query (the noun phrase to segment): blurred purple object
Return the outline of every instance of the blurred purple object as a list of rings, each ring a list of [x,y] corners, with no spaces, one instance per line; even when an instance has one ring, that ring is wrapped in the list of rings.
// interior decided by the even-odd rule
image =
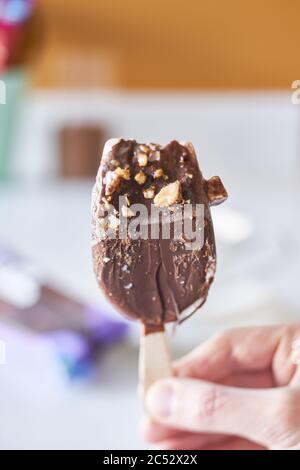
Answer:
[[[76,333],[68,331],[58,331],[50,333],[44,334],[43,337],[46,338],[55,344],[55,349],[59,358],[63,365],[66,372],[71,379],[78,378],[87,378],[92,374],[94,367],[91,346],[86,338]]]
[[[111,346],[123,340],[129,328],[129,324],[121,318],[115,318],[101,308],[87,305],[77,300],[54,287],[45,280],[44,276],[40,276],[38,267],[33,265],[0,242],[0,320],[19,326],[43,339],[50,340],[65,369],[70,377],[86,377],[91,374],[103,353]]]
[[[79,360],[88,357],[90,353],[90,348],[85,338],[75,333],[68,331],[56,331],[58,332],[49,333],[42,336],[50,338],[55,341],[59,349],[60,354],[64,357],[68,357],[70,354],[74,358]]]
[[[58,354],[63,363],[70,378],[86,378],[92,375],[95,369],[95,364],[100,355],[107,350],[108,347],[123,340],[128,330],[128,325],[123,321],[118,321],[110,318],[107,314],[102,312],[97,307],[86,307],[83,313],[86,319],[86,329],[84,333],[80,333],[72,331],[55,331],[46,333],[43,336],[51,339],[55,344],[57,348]]]
[[[127,322],[120,317],[120,321],[115,319],[105,312],[99,310],[99,308],[91,306],[87,306],[84,311],[84,315],[86,319],[86,326],[91,335],[96,341],[101,342],[105,344],[110,344],[115,342],[123,338],[127,331],[129,326]]]

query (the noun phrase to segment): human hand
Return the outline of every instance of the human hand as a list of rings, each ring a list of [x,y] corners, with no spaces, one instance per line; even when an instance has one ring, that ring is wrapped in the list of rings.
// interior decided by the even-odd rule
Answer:
[[[145,419],[142,425],[142,433],[145,439],[161,449],[300,449],[300,371],[291,358],[292,346],[296,340],[300,338],[300,325],[286,326],[248,328],[228,331],[213,337],[184,358],[174,364],[175,378],[161,380],[151,387],[146,398],[146,407],[152,418]]]

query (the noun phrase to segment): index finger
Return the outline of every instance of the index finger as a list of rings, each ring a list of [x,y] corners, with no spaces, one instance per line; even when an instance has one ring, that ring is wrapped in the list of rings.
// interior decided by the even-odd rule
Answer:
[[[186,356],[175,363],[174,368],[176,375],[183,377],[190,377],[217,382],[223,379],[230,374],[238,372],[247,372],[260,371],[271,369],[275,374],[276,382],[281,385],[289,382],[294,372],[294,367],[291,361],[289,361],[289,344],[295,334],[295,328],[283,326],[268,326],[264,327],[245,328],[229,330],[215,336],[211,339],[205,342]]]

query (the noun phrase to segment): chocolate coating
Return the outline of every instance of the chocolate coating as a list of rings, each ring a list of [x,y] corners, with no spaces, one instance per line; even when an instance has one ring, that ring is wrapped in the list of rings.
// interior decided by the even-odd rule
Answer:
[[[106,144],[93,192],[92,211],[92,246],[94,269],[100,287],[120,312],[133,319],[138,319],[144,323],[147,331],[159,329],[167,322],[180,322],[196,311],[206,300],[216,270],[216,251],[213,227],[209,206],[223,202],[228,197],[220,178],[214,177],[207,181],[202,177],[192,144],[173,141],[163,147],[156,144],[139,144],[134,140],[113,139]],[[99,205],[105,201],[110,203],[115,209],[114,222],[119,219],[119,196],[126,196],[128,203],[127,215],[131,217],[130,208],[133,204],[140,203],[145,205],[149,210],[153,202],[167,206],[167,210],[172,210],[173,203],[204,204],[204,243],[201,249],[187,249],[184,239],[140,239],[111,239],[99,236],[97,228],[103,219],[103,214],[99,214]],[[161,192],[167,185],[168,189]]]

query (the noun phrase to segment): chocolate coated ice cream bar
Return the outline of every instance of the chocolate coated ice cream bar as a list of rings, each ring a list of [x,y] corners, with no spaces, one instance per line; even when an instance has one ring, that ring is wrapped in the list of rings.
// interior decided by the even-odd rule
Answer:
[[[163,147],[157,144],[139,144],[134,140],[112,139],[106,143],[93,193],[92,208],[92,244],[94,268],[99,285],[118,310],[130,318],[139,320],[144,324],[146,333],[163,330],[164,324],[168,322],[181,322],[201,307],[206,300],[216,270],[216,250],[210,206],[219,204],[227,199],[227,193],[219,177],[213,177],[206,181],[199,168],[193,144],[173,141]],[[169,221],[169,233],[162,233],[167,227]],[[184,230],[185,224],[190,230]]]

